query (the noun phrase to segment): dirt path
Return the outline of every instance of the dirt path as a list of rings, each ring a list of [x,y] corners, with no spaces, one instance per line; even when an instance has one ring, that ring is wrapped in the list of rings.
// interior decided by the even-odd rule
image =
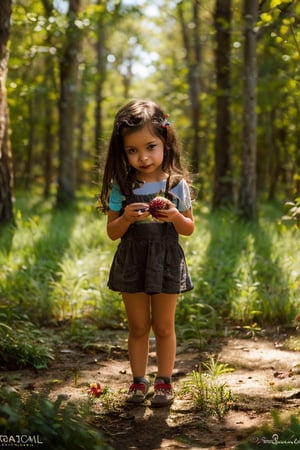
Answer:
[[[177,395],[174,403],[170,408],[152,409],[148,400],[144,405],[132,408],[123,404],[124,395],[131,380],[130,371],[125,348],[118,345],[104,346],[99,345],[89,353],[83,352],[73,345],[58,345],[57,350],[57,357],[49,369],[39,372],[26,369],[1,373],[1,385],[9,385],[20,392],[31,389],[39,393],[47,393],[52,399],[61,394],[67,395],[70,401],[79,401],[87,398],[90,383],[97,382],[109,388],[110,394],[104,402],[100,398],[94,401],[92,423],[107,435],[109,441],[115,450],[202,449],[232,449],[244,439],[251,439],[252,432],[271,418],[270,412],[273,408],[291,412],[300,407],[300,353],[285,350],[279,345],[266,338],[252,339],[231,338],[221,342],[212,343],[207,351],[200,356],[197,351],[178,349],[174,378],[174,385]],[[218,355],[219,360],[233,367],[236,371],[222,376],[233,395],[233,408],[221,422],[215,417],[206,417],[198,410],[194,408],[191,398],[183,395],[181,389],[187,377],[200,363],[200,359],[205,361],[212,355]],[[154,377],[155,369],[155,352],[151,351],[149,361],[149,375]]]

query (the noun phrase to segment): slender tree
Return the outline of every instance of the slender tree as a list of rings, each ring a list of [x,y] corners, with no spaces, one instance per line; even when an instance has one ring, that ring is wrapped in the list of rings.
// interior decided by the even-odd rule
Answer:
[[[47,197],[50,195],[50,191],[53,172],[53,163],[55,146],[56,142],[53,130],[55,118],[54,120],[55,108],[54,110],[53,92],[56,88],[55,71],[53,57],[49,49],[45,56],[45,78],[44,82],[46,91],[45,94],[45,101],[44,105],[45,109],[45,125],[44,148],[44,196]],[[54,6],[52,0],[42,0],[42,2],[47,20],[51,20],[53,13]],[[47,29],[45,43],[48,49],[52,48],[53,34],[51,30]]]
[[[76,24],[76,19],[80,10],[80,0],[69,0],[68,25],[66,32],[66,45],[60,63],[60,87],[59,110],[59,158],[58,177],[57,206],[63,206],[73,201],[75,197],[76,181],[76,162],[74,152],[74,139],[76,110],[77,88],[78,64],[78,57],[81,47],[81,33]]]
[[[100,158],[101,148],[102,126],[102,117],[103,113],[102,109],[103,93],[103,87],[106,76],[106,60],[107,52],[105,47],[107,32],[106,25],[104,21],[105,14],[103,12],[100,14],[98,14],[98,21],[96,35],[97,35],[95,44],[96,56],[96,65],[95,90],[95,138],[96,158],[97,164],[99,164]],[[98,0],[98,4],[101,5],[103,1]]]
[[[186,21],[184,12],[187,7],[189,7],[189,3],[181,1],[179,2],[177,7],[179,20],[181,27],[183,42],[185,50],[185,56],[188,74],[187,75],[188,79],[190,103],[191,105],[191,117],[193,133],[193,141],[191,155],[191,164],[195,172],[199,171],[200,159],[201,138],[200,133],[201,105],[200,101],[202,76],[201,78],[202,62],[202,49],[200,35],[200,0],[194,0],[191,2],[192,14],[192,18]]]
[[[215,166],[214,175],[213,198],[212,205],[213,209],[223,206],[229,206],[233,204],[232,158],[230,144],[230,128],[231,124],[230,107],[230,95],[231,91],[230,72],[231,25],[231,0],[216,0],[215,16],[216,42],[215,62],[216,70],[216,125],[215,148]]]
[[[257,200],[256,177],[257,128],[256,97],[257,72],[256,49],[256,29],[258,10],[258,0],[244,0],[244,21],[245,25],[244,32],[244,107],[243,122],[242,159],[240,183],[238,205],[239,215],[246,220],[255,220],[257,217]]]
[[[1,3],[0,26],[0,222],[13,222],[13,216],[12,198],[13,194],[13,181],[12,160],[9,136],[9,117],[8,112],[6,90],[5,86],[6,82],[8,63],[8,43],[10,32],[11,0],[2,0]]]

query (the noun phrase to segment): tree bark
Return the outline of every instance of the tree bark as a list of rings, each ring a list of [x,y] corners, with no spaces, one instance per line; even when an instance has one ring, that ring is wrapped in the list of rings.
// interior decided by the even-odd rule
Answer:
[[[188,4],[182,1],[178,3],[178,15],[181,26],[183,42],[186,53],[186,63],[188,71],[188,76],[189,93],[191,108],[191,117],[193,133],[193,139],[191,155],[191,166],[196,173],[198,172],[200,164],[200,152],[202,143],[200,126],[201,112],[201,108],[200,97],[202,89],[201,82],[202,58],[202,50],[200,36],[200,23],[199,16],[200,0],[193,0],[192,5],[192,17],[191,21],[193,25],[191,32],[184,18],[184,8]]]
[[[242,160],[238,207],[240,217],[246,220],[255,220],[257,217],[257,199],[256,176],[257,127],[256,100],[257,69],[256,54],[256,33],[255,29],[258,13],[258,0],[244,0],[244,17],[245,25],[244,36],[245,40],[244,49],[244,103],[243,126],[243,137]]]
[[[230,74],[231,22],[231,0],[216,0],[215,18],[216,40],[217,45],[216,50],[215,62],[216,68],[216,127],[215,150],[215,158],[214,181],[212,207],[215,209],[221,206],[232,206],[234,202],[233,197],[232,158],[230,144],[230,129],[231,125],[230,106],[230,95],[231,91]]]
[[[0,28],[0,223],[9,222],[13,222],[13,204],[12,200],[13,196],[13,173],[11,149],[9,135],[9,116],[7,104],[6,87],[5,89],[8,66],[8,57],[9,57],[7,44],[9,39],[10,32],[11,0],[2,0],[1,3]]]
[[[32,179],[33,161],[34,145],[34,140],[36,121],[34,115],[36,100],[33,95],[28,100],[28,143],[25,148],[26,152],[24,166],[24,187],[27,192],[30,188]]]
[[[44,177],[44,192],[43,190],[44,197],[49,197],[51,190],[51,185],[53,173],[53,159],[56,142],[53,129],[54,125],[55,105],[52,98],[53,97],[52,92],[57,90],[54,71],[53,57],[50,52],[45,55],[45,67],[46,71],[45,82],[46,93],[45,98],[45,125],[44,148],[44,163],[43,167]],[[49,19],[53,14],[54,5],[52,0],[42,0],[46,18]],[[52,33],[48,30],[46,37],[46,46],[50,49],[52,45]]]
[[[103,21],[100,17],[99,20],[97,34],[97,40],[95,45],[96,49],[96,62],[97,74],[95,82],[95,137],[96,159],[96,163],[98,167],[101,157],[101,147],[102,125],[102,111],[103,91],[103,87],[104,81],[106,77],[106,57],[105,42],[107,33]]]
[[[60,63],[60,88],[59,111],[59,156],[58,179],[57,202],[57,206],[65,206],[73,202],[75,198],[76,180],[76,165],[74,151],[74,139],[76,110],[77,88],[78,60],[78,56],[81,46],[81,34],[75,23],[80,9],[80,0],[69,0],[68,25],[66,33],[66,43],[65,50]]]

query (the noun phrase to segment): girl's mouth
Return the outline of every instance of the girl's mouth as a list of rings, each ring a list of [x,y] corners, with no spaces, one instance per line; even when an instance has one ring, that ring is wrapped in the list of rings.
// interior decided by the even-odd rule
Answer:
[[[150,165],[140,166],[140,169],[145,170],[149,169],[151,166],[151,164],[148,164]]]

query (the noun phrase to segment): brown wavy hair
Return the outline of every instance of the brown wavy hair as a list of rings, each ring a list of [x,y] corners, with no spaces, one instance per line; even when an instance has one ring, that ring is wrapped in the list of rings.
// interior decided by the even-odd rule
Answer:
[[[163,171],[169,175],[167,183],[170,188],[179,182],[183,177],[187,180],[188,176],[187,172],[182,161],[180,145],[173,126],[167,119],[168,117],[158,105],[152,101],[142,100],[133,100],[122,107],[117,113],[115,117],[113,129],[109,144],[107,156],[104,170],[100,200],[103,212],[107,212],[110,191],[113,181],[119,185],[121,193],[125,196],[132,194],[133,189],[139,185],[139,181],[136,177],[135,170],[129,165],[124,148],[123,137],[137,131],[145,126],[149,126],[150,132],[162,140],[164,147],[164,156],[162,165]]]

